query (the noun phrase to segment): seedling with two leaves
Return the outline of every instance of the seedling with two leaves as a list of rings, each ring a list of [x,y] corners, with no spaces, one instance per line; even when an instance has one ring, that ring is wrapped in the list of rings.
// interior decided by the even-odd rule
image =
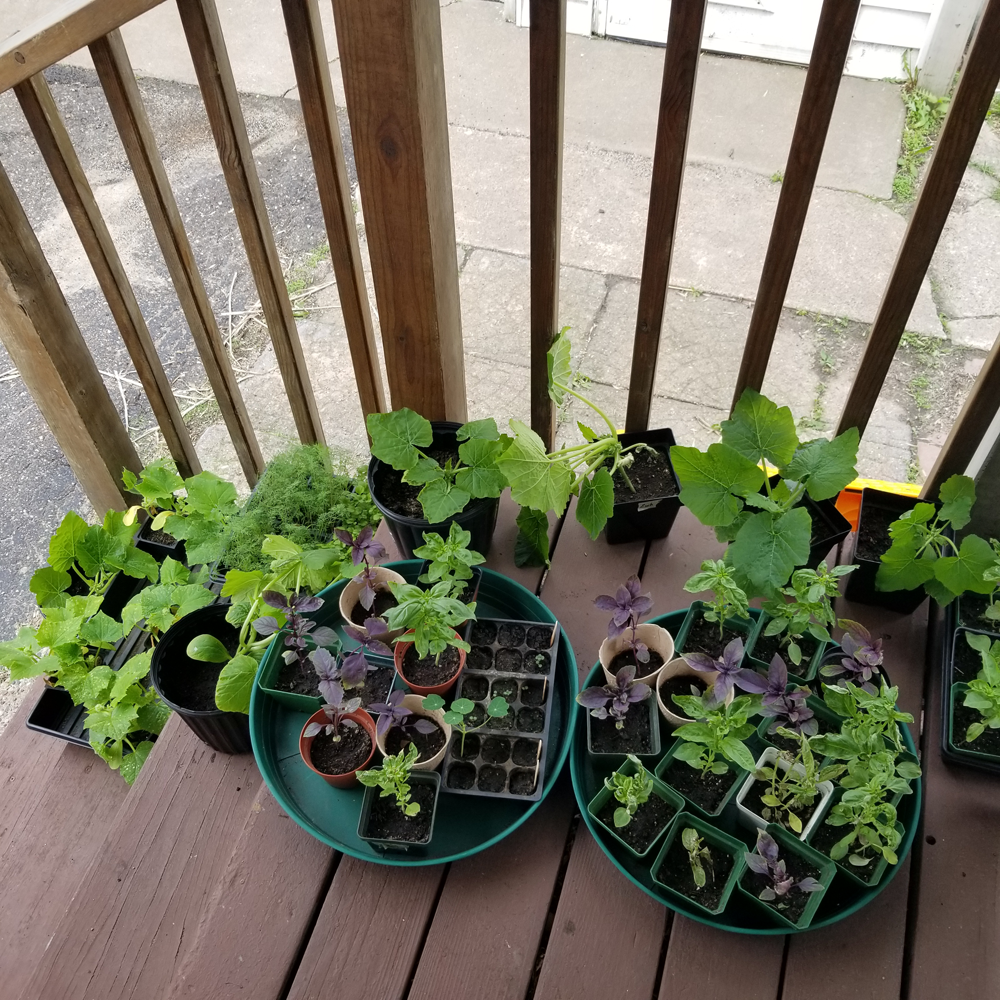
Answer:
[[[461,733],[460,754],[464,756],[465,750],[465,739],[468,734],[484,727],[493,719],[500,719],[508,715],[511,708],[504,697],[494,697],[487,705],[484,717],[477,725],[473,725],[473,714],[477,708],[476,703],[466,698],[455,699],[443,716],[443,721]],[[445,707],[445,701],[440,695],[432,694],[423,698],[422,707],[428,711],[435,711]]]

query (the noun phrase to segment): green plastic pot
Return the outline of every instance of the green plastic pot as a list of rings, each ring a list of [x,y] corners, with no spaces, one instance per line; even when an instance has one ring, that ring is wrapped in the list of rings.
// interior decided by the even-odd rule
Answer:
[[[645,701],[633,704],[629,711],[647,709],[650,719],[651,749],[650,753],[638,753],[634,754],[641,760],[651,762],[659,758],[661,751],[660,717],[656,699],[651,690],[650,696]],[[580,705],[580,711],[586,715],[588,753],[596,760],[615,769],[627,760],[627,753],[609,752],[597,752],[592,749],[591,715],[587,709]]]
[[[814,695],[807,698],[807,706],[813,710],[815,716],[822,719],[835,727],[835,731],[839,732],[843,719],[829,709],[821,698]],[[764,717],[758,727],[757,732],[758,736],[765,745],[779,748],[767,731],[771,724],[775,721],[773,717]]]
[[[955,742],[954,735],[954,713],[957,701],[961,697],[969,690],[969,684],[962,682],[951,685],[948,730],[948,748],[950,752],[964,758],[987,766],[992,769],[1000,768],[1000,756],[979,751],[967,749],[965,744],[960,745]]]
[[[676,737],[669,751],[657,765],[654,773],[656,777],[682,797],[688,810],[707,820],[712,820],[720,816],[722,812],[739,790],[748,772],[730,761],[726,761],[730,771],[736,773],[736,779],[718,806],[712,812],[708,812],[670,785],[666,775],[672,764],[677,750],[684,741]],[[688,766],[685,762],[683,766]]]
[[[640,859],[647,857],[665,832],[670,829],[679,814],[683,812],[685,803],[683,798],[674,790],[653,776],[653,784],[652,793],[664,801],[674,809],[674,814],[663,829],[653,839],[644,851],[638,852],[619,835],[614,825],[608,825],[599,818],[599,814],[613,796],[613,792],[604,785],[588,805],[588,810],[593,820],[635,858]],[[636,765],[627,759],[624,765],[617,770],[629,776],[634,775],[637,770]]]
[[[795,665],[783,652],[781,655],[787,666],[796,671],[807,681],[811,680],[815,677],[823,657],[832,645],[825,641],[818,641],[816,649],[808,661]],[[754,655],[756,644],[763,635],[771,617],[761,612],[760,624],[753,637],[753,645],[749,647],[746,654],[751,662],[752,668],[767,673],[770,663],[759,658]]]
[[[424,853],[427,846],[433,839],[434,824],[436,819],[440,788],[440,775],[433,771],[414,771],[410,773],[409,782],[411,786],[422,785],[431,785],[434,790],[434,797],[432,806],[431,821],[426,839],[420,842],[398,841],[367,836],[364,832],[367,827],[371,810],[375,801],[381,796],[381,787],[365,787],[364,796],[357,831],[359,839],[369,844],[377,850],[417,854]]]
[[[766,831],[779,844],[779,858],[788,854],[794,854],[806,860],[820,871],[819,881],[824,888],[809,894],[809,900],[798,920],[792,921],[773,906],[758,897],[758,893],[763,884],[758,876],[748,866],[738,882],[738,891],[756,906],[764,911],[780,925],[797,931],[808,928],[820,905],[836,873],[837,866],[834,861],[800,841],[778,824],[767,824]]]
[[[750,621],[738,618],[730,618],[725,621],[725,627],[740,633],[744,636],[744,651],[751,649],[761,627],[762,615],[760,609],[750,608]],[[675,646],[675,656],[681,656],[684,652],[688,633],[695,618],[709,606],[703,601],[694,601],[690,606],[676,635]],[[654,623],[659,623],[659,619],[652,619]]]
[[[695,815],[688,813],[681,813],[674,819],[665,842],[652,867],[652,879],[669,895],[683,901],[686,906],[692,907],[706,916],[713,917],[722,913],[746,865],[744,855],[747,847],[742,842],[724,833]],[[689,827],[696,829],[700,837],[710,848],[719,850],[733,857],[734,863],[717,906],[710,909],[671,886],[661,881],[658,875],[671,848],[683,830]]]

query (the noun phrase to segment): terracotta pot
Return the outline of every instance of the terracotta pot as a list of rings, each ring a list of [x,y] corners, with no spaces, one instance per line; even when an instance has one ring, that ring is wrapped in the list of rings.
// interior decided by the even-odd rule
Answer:
[[[670,725],[676,727],[694,721],[680,714],[678,709],[671,701],[669,705],[662,699],[661,686],[667,679],[677,676],[690,676],[706,684],[710,689],[718,675],[717,672],[702,672],[690,667],[682,657],[678,657],[665,664],[661,669],[656,679],[655,690],[656,697],[660,712]],[[727,704],[731,703],[734,697],[734,691],[730,690],[726,700]]]
[[[656,679],[662,670],[674,657],[674,641],[670,632],[660,626],[649,623],[637,625],[636,632],[636,639],[644,643],[650,650],[659,653],[663,661],[660,667],[641,675],[641,666],[637,670],[636,681],[641,681],[655,688]],[[627,629],[614,639],[608,638],[602,642],[599,652],[599,658],[608,684],[613,683],[616,675],[608,669],[615,656],[626,648],[626,640],[631,637],[631,630]]]
[[[440,765],[444,758],[452,732],[452,727],[444,722],[444,712],[440,710],[428,711],[422,707],[423,695],[409,694],[403,697],[402,706],[408,709],[415,715],[431,719],[440,727],[444,734],[445,741],[438,753],[426,761],[419,761],[412,766],[412,770],[434,770]],[[389,731],[383,734],[376,734],[376,740],[379,751],[386,757],[385,739]]]
[[[315,737],[305,737],[305,730],[312,722],[323,723],[329,722],[324,710],[319,710],[310,717],[305,724],[299,739],[300,755],[307,766],[332,786],[344,789],[357,785],[356,771],[366,769],[372,760],[377,744],[376,723],[366,710],[360,709],[355,712],[344,715],[344,719],[353,720],[367,731],[372,741],[372,749],[370,755],[361,767],[344,774],[332,775],[320,771],[311,763],[311,746]]]
[[[458,669],[451,678],[444,683],[428,687],[417,685],[411,682],[405,675],[403,671],[403,659],[409,648],[413,645],[412,641],[397,641],[394,648],[394,656],[395,668],[401,679],[410,687],[413,692],[422,696],[433,694],[443,694],[455,684],[466,662],[466,654],[464,650],[459,649],[460,663]],[[457,640],[461,638],[456,631],[455,636]]]
[[[339,609],[345,623],[352,625],[367,635],[367,631],[361,626],[355,625],[352,620],[351,615],[359,600],[362,584],[358,575],[347,582],[341,592],[339,600]],[[390,582],[405,584],[406,580],[402,575],[394,571],[379,566],[375,568],[376,581],[375,586],[376,591],[388,591]],[[403,628],[388,633],[383,639],[387,642],[404,632]]]

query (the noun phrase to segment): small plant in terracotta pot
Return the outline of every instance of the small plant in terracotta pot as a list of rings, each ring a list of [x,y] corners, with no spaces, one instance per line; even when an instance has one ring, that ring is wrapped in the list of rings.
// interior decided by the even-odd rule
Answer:
[[[300,753],[307,766],[335,787],[348,788],[356,784],[356,772],[365,768],[371,760],[376,746],[376,724],[367,712],[360,708],[361,701],[358,697],[347,699],[340,681],[321,682],[328,702],[308,720],[301,733],[299,743]]]
[[[386,756],[391,756],[403,751],[408,751],[410,746],[416,746],[418,755],[412,766],[416,770],[434,770],[443,759],[451,733],[451,726],[445,722],[443,713],[425,705],[426,700],[417,695],[407,694],[402,689],[391,692],[385,702],[369,705],[370,710],[378,714],[376,733],[379,750]]]
[[[608,626],[608,636],[600,646],[599,657],[608,683],[612,682],[620,668],[635,665],[639,681],[653,685],[662,667],[672,659],[674,648],[673,638],[667,630],[651,623],[639,624],[639,620],[652,609],[653,603],[649,594],[640,594],[641,582],[634,574],[617,591],[615,595],[600,595],[593,603],[598,609],[611,612],[612,616]]]
[[[399,574],[376,564],[387,557],[386,549],[374,539],[374,532],[370,526],[362,529],[356,537],[344,529],[336,529],[337,540],[350,547],[350,561],[355,573],[342,590],[339,602],[340,611],[345,622],[361,630],[365,630],[365,620],[371,618],[384,618],[387,611],[397,603],[390,587],[391,582],[402,583],[406,580]],[[345,562],[344,575],[349,575],[351,571]]]
[[[451,584],[445,580],[427,590],[405,583],[391,583],[390,588],[398,604],[387,612],[387,624],[391,630],[400,629],[406,633],[395,640],[394,658],[397,672],[413,691],[421,695],[442,694],[455,683],[465,664],[465,657],[471,646],[454,630],[456,626],[475,618],[475,604],[466,604],[450,596]]]

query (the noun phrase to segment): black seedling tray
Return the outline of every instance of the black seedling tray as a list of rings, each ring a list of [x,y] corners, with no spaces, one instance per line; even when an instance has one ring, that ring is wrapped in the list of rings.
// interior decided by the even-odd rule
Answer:
[[[473,623],[468,635],[472,648],[456,689],[455,698],[466,698],[476,703],[478,713],[484,714],[492,697],[504,696],[510,705],[510,712],[502,719],[487,718],[485,725],[466,736],[464,756],[461,751],[462,733],[454,731],[444,760],[442,790],[451,793],[516,799],[522,801],[536,800],[543,794],[545,749],[551,724],[554,674],[558,647],[558,625],[498,619],[481,619]],[[502,790],[492,791],[479,786],[488,775],[498,779],[501,770],[504,778]],[[511,791],[511,781],[527,781],[529,772],[534,779],[525,792]],[[471,778],[470,787],[456,787],[453,783],[463,771]],[[540,708],[543,716],[541,727],[526,721],[525,715],[535,716]],[[543,630],[548,645],[541,647],[541,632],[536,632],[531,646],[527,641],[532,629]],[[514,759],[527,761],[530,756],[529,743],[535,754],[531,763],[517,764]],[[515,635],[500,637],[503,630],[515,630]],[[545,663],[537,662],[538,654],[544,654]]]

